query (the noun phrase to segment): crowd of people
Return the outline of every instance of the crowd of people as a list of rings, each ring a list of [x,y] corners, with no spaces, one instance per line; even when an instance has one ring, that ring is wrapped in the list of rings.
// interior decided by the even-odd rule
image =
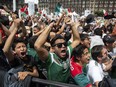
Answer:
[[[53,14],[52,19],[46,15],[33,15],[19,18],[17,12],[9,11],[6,6],[3,6],[2,10],[8,12],[8,15],[0,13],[0,19],[1,17],[0,24],[0,87],[47,87],[41,84],[37,85],[31,81],[33,77],[50,80],[60,82],[73,84],[84,87],[103,87],[99,85],[101,85],[104,77],[108,75],[114,78],[116,77],[116,72],[115,74],[116,69],[112,67],[115,67],[115,61],[116,56],[116,13],[110,14],[112,15],[107,15],[102,17],[94,16],[94,14],[91,14],[85,17],[77,17],[76,21],[72,20],[72,15],[66,13],[65,11],[61,13],[62,15],[56,17]]]

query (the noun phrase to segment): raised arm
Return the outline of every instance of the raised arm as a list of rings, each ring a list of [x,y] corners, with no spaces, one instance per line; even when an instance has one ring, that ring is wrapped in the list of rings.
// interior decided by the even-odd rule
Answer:
[[[25,37],[27,34],[27,32],[24,24],[23,21],[22,22],[20,18],[20,23],[19,27],[23,28],[22,29],[22,33],[19,34],[19,37]],[[12,32],[15,26],[15,25],[14,21],[9,30],[11,32]]]
[[[17,33],[19,22],[20,24],[20,19],[16,19],[14,22],[15,26],[12,32],[7,39],[3,48],[3,52],[4,52],[9,61],[9,62],[13,60],[14,59],[12,50],[11,49],[12,44],[15,37],[16,31]]]
[[[58,26],[59,26],[59,25],[65,14],[64,12],[62,15],[58,20],[55,25]]]
[[[45,30],[43,29],[41,30],[32,36],[38,36]]]
[[[65,27],[65,23],[64,22],[62,26],[57,33],[53,32],[50,32],[50,36],[51,38],[55,37],[56,34],[60,34],[63,33]]]
[[[71,25],[72,27],[73,40],[72,44],[71,45],[74,49],[80,42],[80,38],[79,33],[77,27],[80,25],[75,23]]]
[[[59,32],[58,30],[57,34],[61,34],[64,30],[66,24],[64,22],[62,26],[60,30],[59,28]]]
[[[9,29],[10,32],[12,32],[14,28],[15,27],[14,22],[13,22]]]
[[[40,35],[37,39],[34,45],[35,48],[38,54],[40,59],[44,61],[46,60],[48,56],[48,52],[43,46],[46,41],[48,36],[50,32],[52,27],[53,27],[54,23],[52,23],[47,27],[46,28],[42,33],[41,35],[40,33]]]
[[[22,33],[20,33],[20,37],[26,37],[27,33],[25,26],[23,22],[23,21],[20,22],[20,26],[22,29]]]
[[[75,48],[80,42],[80,38],[79,34],[78,29],[77,29],[80,24],[78,21],[78,23],[72,22],[70,18],[66,18],[65,21],[65,22],[71,26],[73,36],[73,40],[71,44],[72,48]]]

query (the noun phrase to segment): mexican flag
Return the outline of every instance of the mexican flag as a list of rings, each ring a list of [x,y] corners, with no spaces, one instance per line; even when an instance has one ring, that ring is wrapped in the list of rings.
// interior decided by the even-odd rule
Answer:
[[[27,11],[28,6],[25,6],[19,9],[19,16],[21,19],[21,16],[26,17],[27,14],[28,16],[28,9]]]
[[[56,4],[55,11],[56,16],[57,15],[61,12],[62,12],[62,6],[59,2]]]

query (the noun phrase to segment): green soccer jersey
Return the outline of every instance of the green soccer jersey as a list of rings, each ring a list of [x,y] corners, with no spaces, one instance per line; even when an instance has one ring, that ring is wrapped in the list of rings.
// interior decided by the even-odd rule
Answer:
[[[67,83],[68,81],[69,76],[70,78],[70,68],[69,64],[71,63],[69,63],[72,51],[73,50],[71,46],[66,47],[69,48],[67,50],[68,58],[64,61],[59,58],[55,53],[49,53],[48,59],[46,60],[47,68],[48,74],[47,72],[48,76],[48,79],[51,80],[61,82]]]
[[[45,67],[43,62],[40,60],[38,55],[34,48],[30,48],[29,43],[27,47],[28,48],[27,52],[29,56],[30,54],[35,60],[37,64],[38,68],[39,69],[43,69]]]

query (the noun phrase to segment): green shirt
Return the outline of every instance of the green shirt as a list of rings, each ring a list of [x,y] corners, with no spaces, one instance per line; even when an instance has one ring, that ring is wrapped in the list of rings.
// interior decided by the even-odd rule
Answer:
[[[39,59],[37,52],[36,53],[35,49],[31,48],[28,48],[27,53],[33,57],[33,59],[34,57],[37,62]]]
[[[38,65],[37,65],[39,69],[43,69],[45,66],[44,67],[45,64],[40,60],[38,55],[36,51],[35,50],[35,49],[29,47],[29,45],[27,46],[28,50],[27,51],[28,55],[30,55],[34,58]]]
[[[55,53],[49,53],[48,59],[46,60],[47,68],[48,74],[47,72],[48,76],[47,74],[49,80],[51,80],[61,82],[66,82],[64,83],[68,82],[68,80],[70,76],[70,65],[69,67],[70,63],[69,63],[72,51],[73,50],[71,46],[66,47],[69,48],[67,50],[68,58],[64,61],[59,58]]]

